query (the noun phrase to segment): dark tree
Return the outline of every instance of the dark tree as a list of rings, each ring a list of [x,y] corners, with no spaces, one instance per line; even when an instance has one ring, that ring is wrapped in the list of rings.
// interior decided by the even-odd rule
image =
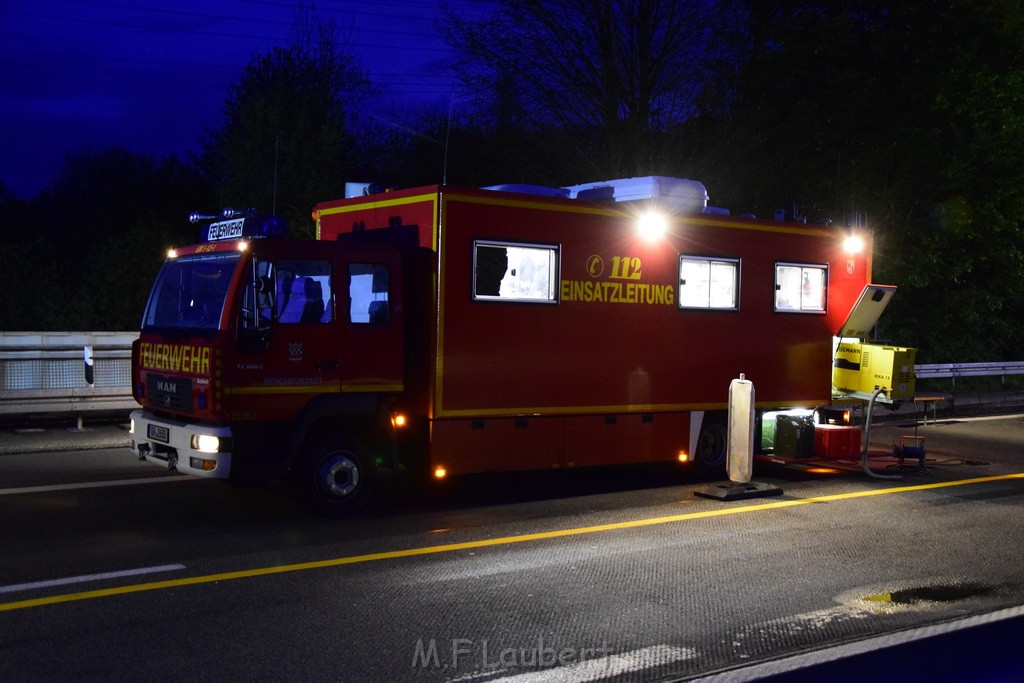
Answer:
[[[68,157],[53,183],[36,198],[28,202],[3,202],[0,206],[0,247],[3,251],[8,294],[0,299],[0,330],[136,330],[150,287],[168,246],[195,241],[196,231],[185,219],[189,209],[211,201],[199,175],[173,157],[158,161],[146,155],[114,149],[103,152],[84,152]]]
[[[1024,19],[1018,2],[1000,1],[981,3],[960,0],[890,3],[868,0],[821,2],[780,0],[749,3],[748,49],[735,71],[722,70],[714,91],[717,119],[708,116],[690,131],[690,151],[710,169],[705,178],[723,204],[768,216],[783,208],[809,220],[870,227],[876,236],[875,280],[902,286],[884,322],[883,337],[920,348],[922,362],[993,360],[1024,356],[1024,343],[1013,328],[1022,312],[1024,273],[1024,170],[1019,162],[1024,148]]]
[[[576,179],[670,172],[677,164],[668,133],[674,127],[694,115],[709,63],[718,58],[709,34],[723,19],[727,3],[710,3],[699,0],[569,0],[556,1],[497,0],[488,15],[477,18],[447,10],[442,25],[447,42],[465,56],[457,65],[457,74],[474,97],[476,108],[497,131],[537,132],[551,139],[555,131],[564,142],[565,154],[556,162]]]
[[[354,138],[350,129],[350,120],[369,84],[365,76],[356,66],[353,58],[338,43],[333,22],[313,22],[307,15],[299,15],[307,18],[300,22],[298,36],[292,44],[253,56],[240,81],[231,87],[225,104],[224,125],[205,140],[201,164],[211,180],[221,207],[254,208],[284,217],[297,234],[312,234],[311,209],[317,201],[341,196],[345,181],[351,179]]]

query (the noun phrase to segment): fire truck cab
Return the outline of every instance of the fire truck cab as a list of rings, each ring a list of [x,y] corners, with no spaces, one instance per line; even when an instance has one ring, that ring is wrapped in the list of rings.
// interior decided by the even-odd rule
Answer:
[[[419,277],[420,298],[426,298],[431,284],[429,269],[416,263],[416,250],[403,255],[400,241],[367,239],[325,242],[284,238],[282,229],[263,229],[275,221],[252,216],[236,220],[239,228],[229,235],[173,251],[158,277],[143,319],[143,332],[133,350],[136,398],[146,409],[132,413],[133,449],[140,458],[195,476],[222,478],[242,474],[271,479],[303,465],[310,452],[319,453],[326,436],[344,434],[351,450],[324,463],[322,477],[332,482],[325,495],[343,498],[370,483],[376,466],[394,466],[392,403],[406,373],[404,279]],[[382,455],[373,463],[361,463],[364,451]],[[224,234],[223,227],[214,223],[207,232]],[[303,492],[314,501],[316,490]]]

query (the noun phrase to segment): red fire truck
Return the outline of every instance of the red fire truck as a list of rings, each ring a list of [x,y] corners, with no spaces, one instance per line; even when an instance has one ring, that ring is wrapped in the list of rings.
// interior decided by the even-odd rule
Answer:
[[[726,405],[729,383],[742,373],[756,385],[762,454],[778,459],[831,455],[827,452],[782,452],[775,415],[830,405],[834,395],[833,366],[857,376],[851,349],[859,334],[839,354],[839,334],[858,298],[881,299],[870,285],[870,234],[852,248],[849,230],[734,216],[708,207],[705,188],[695,181],[648,177],[556,188],[515,185],[480,189],[434,186],[364,195],[318,204],[314,211],[318,240],[288,239],[279,220],[245,214],[205,225],[201,243],[172,251],[156,280],[133,352],[134,396],[143,408],[132,414],[132,449],[139,458],[197,476],[286,478],[314,510],[329,515],[355,507],[372,491],[379,469],[397,468],[443,475],[677,460],[721,468],[726,455]]]

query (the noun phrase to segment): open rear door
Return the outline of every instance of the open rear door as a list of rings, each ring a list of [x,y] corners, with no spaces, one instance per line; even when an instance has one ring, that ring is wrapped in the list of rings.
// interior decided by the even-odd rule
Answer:
[[[836,334],[837,337],[845,338],[854,337],[860,339],[866,339],[895,293],[897,287],[892,285],[878,285],[870,284],[865,286],[860,296],[848,315],[847,319]]]
[[[869,343],[867,338],[895,292],[896,287],[888,285],[867,285],[834,339],[834,350],[832,380],[834,397],[837,390],[847,397],[876,400],[876,391],[880,389],[886,390],[877,400],[889,402],[914,397],[914,363],[916,349]]]

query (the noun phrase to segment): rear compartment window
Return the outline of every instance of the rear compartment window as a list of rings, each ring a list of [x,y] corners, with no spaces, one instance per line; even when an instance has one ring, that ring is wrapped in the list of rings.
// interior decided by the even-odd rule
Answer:
[[[478,240],[473,243],[473,299],[480,301],[496,301],[546,303],[555,303],[558,278],[559,250],[558,246]]]
[[[780,312],[813,313],[824,313],[826,309],[828,273],[828,265],[789,263],[775,263],[775,311]]]
[[[738,310],[738,303],[740,264],[739,259],[681,255],[679,261],[679,292],[678,307],[687,309]]]

